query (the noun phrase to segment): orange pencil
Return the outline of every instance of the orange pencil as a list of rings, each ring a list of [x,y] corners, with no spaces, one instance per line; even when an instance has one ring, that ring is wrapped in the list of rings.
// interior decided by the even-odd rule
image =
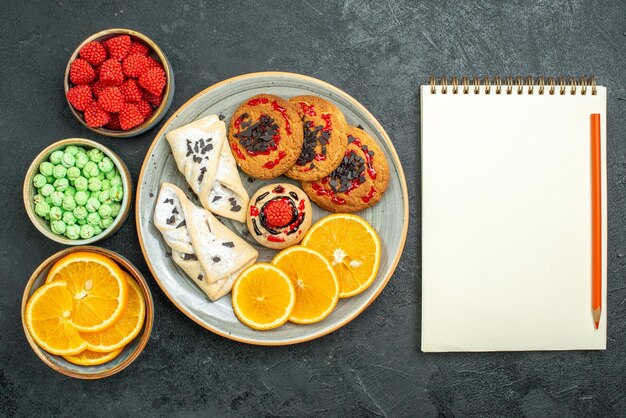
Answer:
[[[592,212],[592,305],[593,317],[595,324],[595,328],[598,329],[602,310],[602,203],[601,198],[602,194],[601,185],[601,145],[600,114],[591,114],[591,170]]]

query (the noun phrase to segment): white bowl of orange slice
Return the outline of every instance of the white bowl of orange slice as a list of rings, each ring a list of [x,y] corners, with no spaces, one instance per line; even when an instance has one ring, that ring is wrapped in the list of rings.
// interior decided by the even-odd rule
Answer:
[[[85,379],[98,379],[118,373],[132,363],[143,350],[150,336],[153,320],[153,302],[147,283],[141,274],[127,259],[112,251],[92,246],[79,246],[60,251],[43,262],[30,277],[24,292],[22,302],[22,321],[27,340],[39,358],[54,370],[71,377]]]

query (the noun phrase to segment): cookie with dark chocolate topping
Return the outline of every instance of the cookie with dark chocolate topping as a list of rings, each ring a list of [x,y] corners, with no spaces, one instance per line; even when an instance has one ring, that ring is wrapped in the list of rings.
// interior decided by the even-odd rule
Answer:
[[[267,179],[276,177],[286,172],[297,161],[303,142],[303,135],[302,122],[295,107],[288,101],[274,95],[260,94],[250,98],[240,105],[231,118],[228,135],[229,143],[238,166],[247,174],[256,178]]]
[[[318,181],[306,182],[301,183],[303,189],[311,199],[321,207],[332,212],[355,212],[372,206],[380,200],[388,185],[390,175],[387,160],[382,150],[370,136],[362,130],[350,125],[347,129],[348,146],[338,167],[327,176]]]
[[[341,111],[333,104],[317,96],[306,95],[294,97],[289,100],[296,108],[302,121],[303,129],[303,145],[296,163],[284,174],[291,178],[302,181],[312,181],[319,180],[331,173],[338,166],[341,161],[347,146],[347,124]]]

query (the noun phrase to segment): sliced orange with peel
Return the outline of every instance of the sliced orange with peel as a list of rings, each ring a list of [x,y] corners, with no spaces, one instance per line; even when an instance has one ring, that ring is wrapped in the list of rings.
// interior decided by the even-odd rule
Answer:
[[[30,335],[40,347],[51,354],[62,355],[75,355],[86,349],[87,345],[73,325],[71,320],[74,307],[73,296],[65,282],[60,281],[44,285],[35,291],[27,303],[25,314],[25,322]]]
[[[290,278],[294,286],[296,294],[296,303],[288,321],[299,324],[309,324],[319,322],[328,316],[334,310],[339,298],[339,284],[333,268],[327,260],[318,252],[309,248],[301,246],[293,246],[278,253],[272,261],[272,265],[276,266]]]
[[[354,296],[366,290],[374,281],[377,275],[380,264],[381,252],[381,244],[377,233],[364,219],[356,215],[340,213],[331,215],[321,219],[312,226],[302,241],[302,245],[320,253],[329,261],[335,272],[339,283],[340,290],[339,297],[345,298]]]
[[[90,351],[91,350],[85,350],[78,354],[74,355],[69,355],[63,356],[64,359],[71,363],[78,365],[88,366],[99,365],[110,361],[118,356],[122,352],[123,348],[110,352],[103,353]]]
[[[140,332],[143,326],[145,315],[145,302],[140,286],[125,272],[123,272],[129,288],[129,294],[127,303],[122,314],[112,325],[105,329],[94,333],[80,333],[81,337],[86,341],[88,350],[93,352],[106,353],[117,350],[123,347],[133,340]]]
[[[67,289],[71,292],[73,299],[73,309],[71,321],[75,328],[81,332],[96,332],[108,327],[120,317],[126,305],[128,297],[128,286],[123,271],[114,261],[103,255],[93,252],[76,252],[63,257],[54,264],[48,274],[46,281],[48,283],[59,281],[67,282]]]
[[[235,283],[232,290],[232,304],[234,312],[241,322],[256,330],[269,330],[283,325],[289,318],[295,305],[296,295],[294,287],[289,277],[277,267],[267,263],[257,263],[243,271]]]

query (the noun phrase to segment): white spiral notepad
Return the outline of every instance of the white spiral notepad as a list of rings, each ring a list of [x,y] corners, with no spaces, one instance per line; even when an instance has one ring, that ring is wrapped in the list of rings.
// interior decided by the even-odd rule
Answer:
[[[464,78],[421,86],[422,212],[422,352],[605,349],[607,324],[606,293],[606,89],[589,80],[568,82],[538,79],[468,80]],[[590,116],[595,113],[601,114],[602,276],[602,314],[598,331],[594,325],[591,303],[592,222]]]

